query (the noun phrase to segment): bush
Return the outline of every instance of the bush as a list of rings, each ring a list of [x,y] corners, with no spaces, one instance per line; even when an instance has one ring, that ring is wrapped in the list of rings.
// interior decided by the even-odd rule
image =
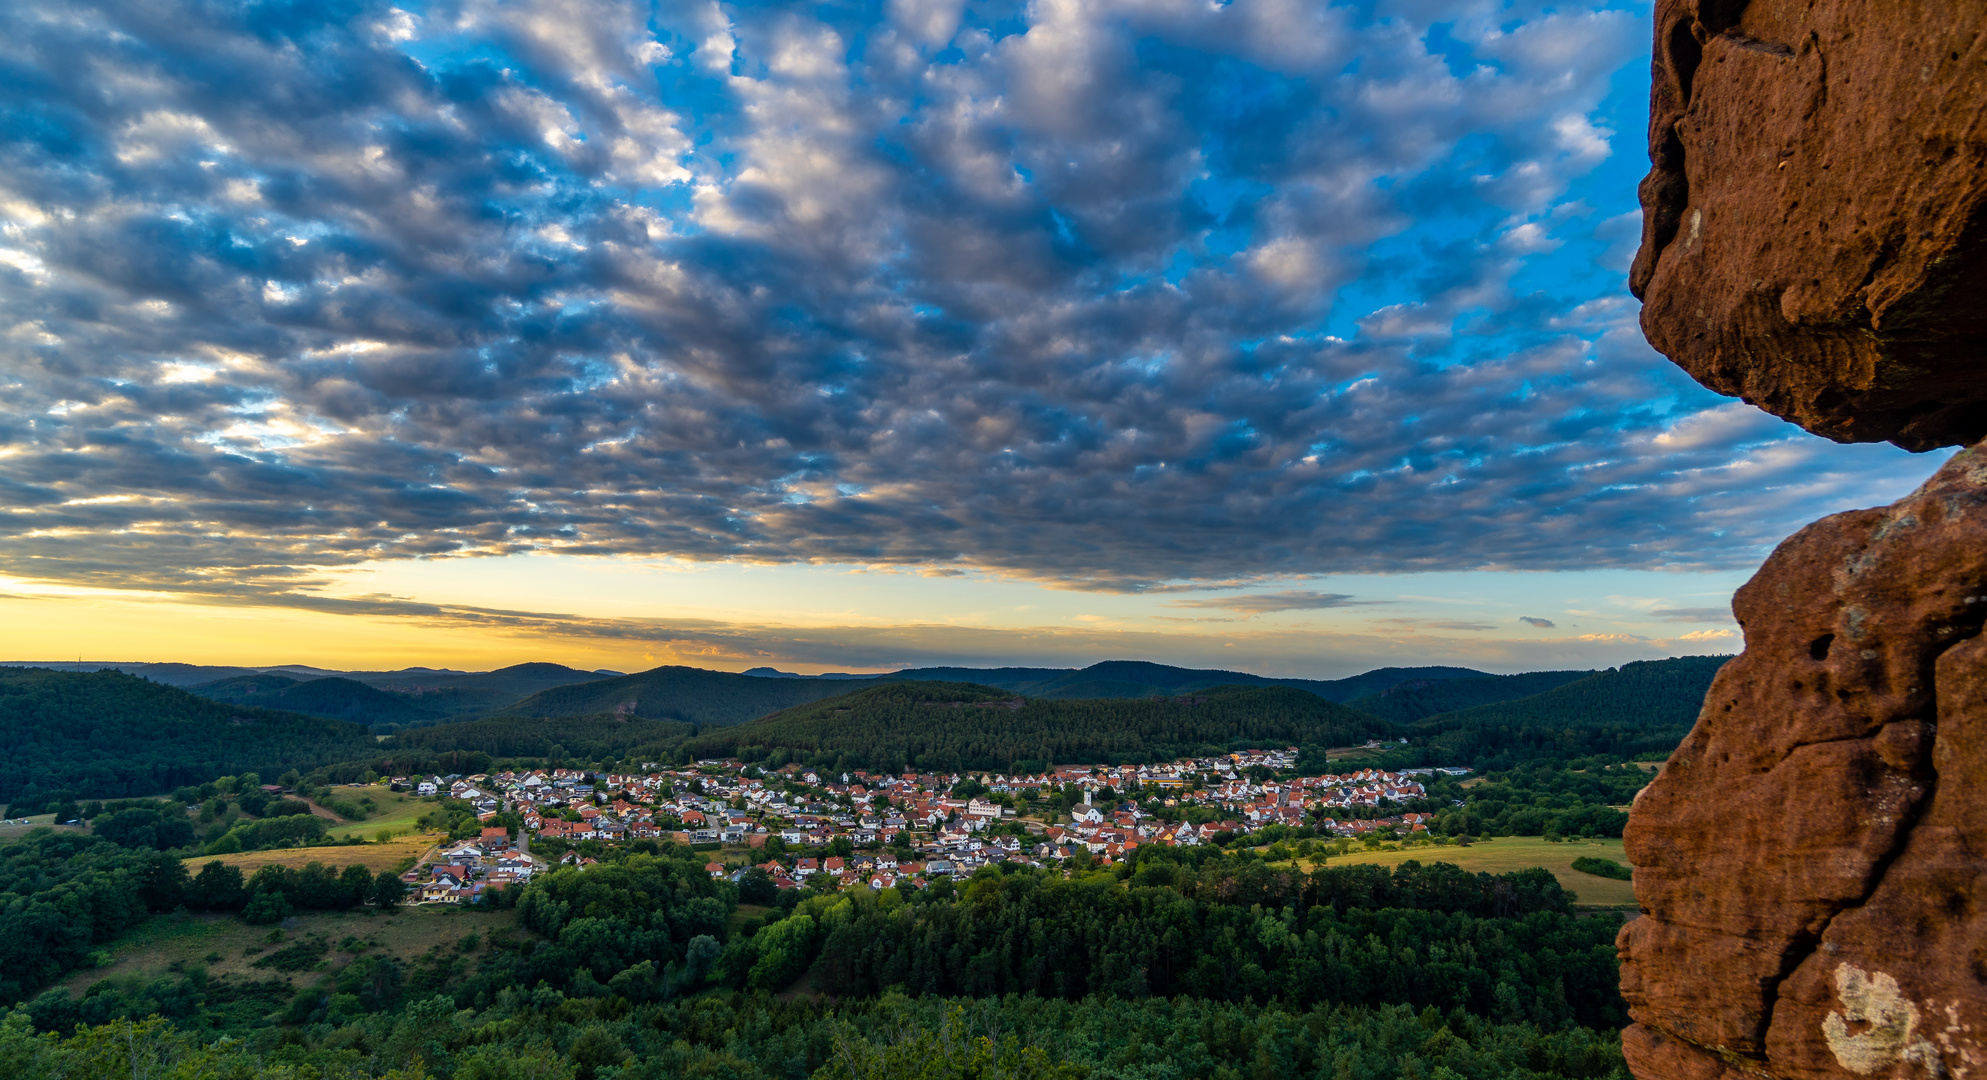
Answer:
[[[1608,859],[1590,856],[1575,857],[1571,864],[1572,869],[1595,876],[1617,880],[1632,880],[1632,872],[1631,868]]]

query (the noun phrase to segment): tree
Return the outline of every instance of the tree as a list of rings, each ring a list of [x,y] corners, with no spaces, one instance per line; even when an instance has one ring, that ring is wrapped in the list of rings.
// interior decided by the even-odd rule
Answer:
[[[738,896],[741,903],[760,905],[770,905],[777,899],[778,889],[771,876],[761,867],[753,866],[744,871],[738,881]]]
[[[373,881],[370,897],[374,904],[383,909],[390,909],[398,906],[404,899],[407,893],[407,886],[400,878],[389,871],[383,870]]]
[[[293,913],[293,907],[288,897],[279,891],[266,889],[255,892],[242,912],[243,919],[252,924],[268,924],[280,922]]]
[[[346,868],[339,879],[343,894],[340,899],[340,907],[350,907],[363,904],[374,887],[374,877],[364,865],[355,864]]]
[[[185,901],[190,908],[214,911],[238,911],[246,899],[242,873],[238,867],[216,860],[205,865],[186,889]]]

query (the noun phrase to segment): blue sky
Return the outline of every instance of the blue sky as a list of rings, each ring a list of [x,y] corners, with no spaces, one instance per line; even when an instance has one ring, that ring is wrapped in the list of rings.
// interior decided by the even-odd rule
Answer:
[[[1737,647],[1723,600],[1776,542],[1815,516],[1897,498],[1939,463],[1885,446],[1835,446],[1698,387],[1645,346],[1623,280],[1638,231],[1648,5],[1258,0],[847,4],[23,2],[0,13],[1,562],[20,656],[477,665],[522,657],[873,669],[920,662],[1084,662],[1122,654],[1302,675],[1424,659],[1512,670]]]

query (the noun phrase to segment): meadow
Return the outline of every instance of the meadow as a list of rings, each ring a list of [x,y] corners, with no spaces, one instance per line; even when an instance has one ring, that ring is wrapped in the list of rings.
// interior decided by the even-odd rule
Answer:
[[[315,847],[277,848],[251,852],[198,856],[182,860],[190,874],[195,875],[208,863],[218,861],[240,868],[246,878],[264,865],[282,865],[298,870],[312,861],[340,869],[353,865],[361,865],[374,872],[403,869],[445,837],[439,833],[419,833],[398,837],[385,843]]]
[[[1622,907],[1635,905],[1632,883],[1599,877],[1571,869],[1572,860],[1583,856],[1603,858],[1626,864],[1622,841],[1615,839],[1572,839],[1552,843],[1538,837],[1499,837],[1480,841],[1469,846],[1417,847],[1394,851],[1355,852],[1318,861],[1318,865],[1376,864],[1392,867],[1413,859],[1424,864],[1447,862],[1473,872],[1503,873],[1535,867],[1547,868],[1564,888],[1576,894],[1579,907]]]

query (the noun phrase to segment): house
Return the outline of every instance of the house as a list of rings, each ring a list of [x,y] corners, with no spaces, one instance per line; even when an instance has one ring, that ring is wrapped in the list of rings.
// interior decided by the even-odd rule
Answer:
[[[714,879],[723,879],[726,875],[726,869],[723,863],[716,862],[707,863],[705,869],[708,875]]]
[[[818,860],[812,857],[803,857],[797,861],[794,872],[795,878],[802,878],[819,872]]]

